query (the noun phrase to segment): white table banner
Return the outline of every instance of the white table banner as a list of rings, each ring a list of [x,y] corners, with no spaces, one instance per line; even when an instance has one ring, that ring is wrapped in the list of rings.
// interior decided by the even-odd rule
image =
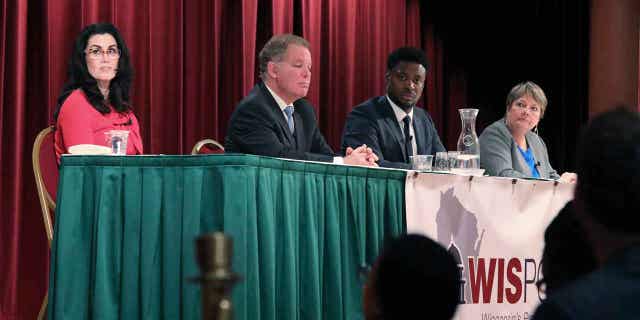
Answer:
[[[541,300],[536,284],[540,274],[540,262],[544,241],[545,228],[563,206],[573,198],[573,185],[554,182],[490,177],[468,177],[455,175],[409,172],[406,181],[406,208],[407,232],[426,235],[444,245],[459,261],[458,267],[461,273],[460,305],[454,319],[495,320],[523,320],[531,318],[532,313]]]

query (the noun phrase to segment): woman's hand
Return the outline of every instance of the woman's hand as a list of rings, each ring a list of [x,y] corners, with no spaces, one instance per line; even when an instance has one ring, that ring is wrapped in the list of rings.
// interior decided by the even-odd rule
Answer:
[[[566,172],[562,174],[559,180],[560,182],[569,183],[576,183],[577,181],[577,174],[576,174],[572,172]]]

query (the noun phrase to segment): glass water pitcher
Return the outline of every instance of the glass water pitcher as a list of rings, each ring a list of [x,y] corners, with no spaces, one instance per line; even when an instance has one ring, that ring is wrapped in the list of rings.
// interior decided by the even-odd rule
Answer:
[[[479,111],[478,109],[464,108],[459,110],[462,123],[461,132],[457,144],[457,149],[459,153],[456,163],[456,169],[480,169],[480,151],[478,137],[475,128],[476,118]]]

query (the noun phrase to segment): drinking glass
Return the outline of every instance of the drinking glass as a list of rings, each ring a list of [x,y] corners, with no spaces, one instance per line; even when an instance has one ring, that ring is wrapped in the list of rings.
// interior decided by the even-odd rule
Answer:
[[[449,164],[449,168],[455,168],[457,158],[460,153],[461,152],[455,151],[448,151],[447,153]]]
[[[437,171],[445,171],[443,172],[449,171],[450,166],[449,165],[448,154],[445,150],[444,152],[436,152],[435,158],[434,169]]]
[[[410,161],[414,170],[429,171],[431,171],[432,167],[433,155],[415,155],[417,156],[412,156],[410,157]]]
[[[107,146],[111,148],[113,155],[126,155],[127,147],[127,143],[129,131],[127,130],[110,130],[105,133]]]

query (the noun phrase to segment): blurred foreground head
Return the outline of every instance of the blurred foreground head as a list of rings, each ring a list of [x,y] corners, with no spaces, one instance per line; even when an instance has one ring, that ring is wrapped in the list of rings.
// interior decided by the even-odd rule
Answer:
[[[578,146],[577,163],[578,182],[576,188],[576,199],[580,200],[580,205],[588,216],[611,232],[629,234],[640,234],[640,225],[636,221],[636,215],[640,210],[640,153],[640,114],[627,108],[619,107],[613,110],[603,113],[594,118],[585,129]]]
[[[444,247],[429,238],[419,235],[404,235],[389,242],[382,251],[368,279],[364,294],[365,316],[366,320],[423,318],[436,319],[452,319],[458,304],[460,283],[457,266],[453,258]]]

